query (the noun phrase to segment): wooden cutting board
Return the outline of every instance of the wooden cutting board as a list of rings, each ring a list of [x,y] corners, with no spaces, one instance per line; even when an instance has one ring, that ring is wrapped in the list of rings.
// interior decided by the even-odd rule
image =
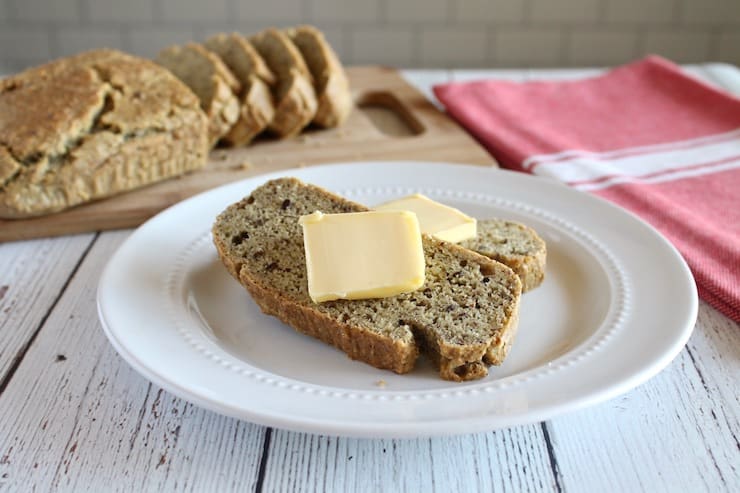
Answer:
[[[16,220],[0,220],[0,242],[87,232],[135,227],[165,208],[193,195],[220,185],[269,172],[335,162],[379,160],[413,160],[442,161],[497,166],[493,158],[456,123],[430,103],[420,92],[408,84],[395,69],[374,66],[348,68],[348,72],[356,105],[348,120],[341,128],[328,130],[311,129],[296,138],[283,141],[265,138],[247,147],[231,149],[217,149],[211,152],[208,165],[200,171],[107,199],[80,206],[64,212],[32,219]]]

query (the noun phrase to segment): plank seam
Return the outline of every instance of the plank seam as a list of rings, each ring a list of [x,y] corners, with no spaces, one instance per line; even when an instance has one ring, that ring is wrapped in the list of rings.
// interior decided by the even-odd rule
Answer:
[[[15,356],[9,369],[0,382],[0,395],[2,395],[17,370],[20,366],[33,343],[36,339],[51,314],[52,313],[78,271],[82,263],[99,237],[100,233],[96,232],[93,238],[83,252],[57,295],[27,342]]]
[[[267,463],[269,453],[269,449],[271,444],[272,428],[268,427],[265,432],[265,435],[263,443],[262,453],[259,466],[255,488],[255,493],[260,493],[263,491],[263,487]]]
[[[550,436],[547,424],[545,421],[541,422],[541,427],[543,434],[549,459],[550,465],[554,480],[555,488],[558,493],[563,493],[562,477]]]
[[[712,394],[701,370],[700,369],[694,356],[688,345],[684,347],[689,357],[703,387],[708,396],[711,398]],[[707,452],[723,484],[728,484],[719,465],[711,449],[707,448]],[[712,415],[715,421],[718,421],[714,412],[714,409],[710,409]]]

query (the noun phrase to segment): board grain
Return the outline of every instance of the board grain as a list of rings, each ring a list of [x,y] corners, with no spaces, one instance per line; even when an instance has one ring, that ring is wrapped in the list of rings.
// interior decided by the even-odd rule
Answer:
[[[414,160],[441,161],[496,166],[495,160],[453,120],[439,110],[419,91],[406,82],[397,70],[378,66],[348,68],[348,73],[356,105],[346,123],[341,128],[325,130],[310,129],[295,138],[284,140],[264,138],[247,147],[213,150],[208,164],[203,170],[111,198],[77,207],[67,211],[37,218],[20,220],[0,220],[0,242],[87,232],[135,227],[165,208],[191,196],[217,186],[265,173],[328,163],[376,160]]]

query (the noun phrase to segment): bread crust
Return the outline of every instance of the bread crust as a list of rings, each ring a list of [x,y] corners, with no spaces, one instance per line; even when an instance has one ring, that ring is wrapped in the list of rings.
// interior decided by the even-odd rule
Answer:
[[[475,343],[456,343],[454,339],[448,340],[420,322],[411,322],[403,337],[394,337],[343,321],[334,314],[322,309],[307,297],[292,297],[271,285],[266,285],[244,258],[235,253],[232,247],[233,240],[224,224],[230,216],[252,203],[252,196],[232,205],[217,218],[213,227],[213,240],[220,258],[232,276],[244,286],[264,313],[275,316],[300,332],[317,338],[342,350],[352,358],[379,368],[405,373],[411,370],[420,351],[427,353],[439,368],[441,378],[454,381],[462,381],[480,378],[488,374],[487,364],[500,364],[508,351],[516,330],[521,284],[517,276],[508,267],[469,250],[425,236],[425,251],[438,249],[454,257],[463,265],[473,264],[480,269],[481,276],[498,276],[504,279],[511,294],[510,299],[504,301],[499,319],[491,319],[490,336]],[[282,187],[310,187],[316,192],[337,201],[338,209],[359,211],[367,209],[321,189],[304,184],[294,179],[281,179],[268,182],[266,187],[279,182]],[[414,320],[414,314],[409,312],[404,319]]]
[[[353,102],[348,79],[344,70],[336,54],[320,30],[312,26],[303,25],[285,31],[300,51],[312,75],[318,100],[318,107],[313,122],[325,128],[331,128],[339,126],[346,120],[353,106]]]
[[[25,218],[60,211],[78,204],[106,197],[203,167],[207,163],[208,145],[206,134],[207,122],[194,94],[168,71],[152,62],[112,50],[97,50],[65,58],[28,70],[0,82],[0,218]]]
[[[281,138],[288,138],[296,135],[314,119],[318,106],[318,102],[311,75],[300,52],[290,39],[281,30],[269,28],[253,36],[249,39],[277,78],[277,82],[273,88],[273,94],[275,102],[275,115],[269,126],[270,131]]]
[[[237,146],[246,145],[265,129],[274,118],[275,110],[269,84],[275,83],[275,77],[254,47],[243,37],[237,33],[215,35],[205,42],[205,47],[220,57],[239,80],[242,86],[240,97],[241,106],[239,119],[222,139],[227,145]]]
[[[170,46],[160,51],[156,58],[156,62],[169,70],[183,82],[199,97],[201,107],[208,117],[209,125],[208,132],[210,145],[213,146],[229,133],[240,117],[240,102],[237,96],[241,90],[241,84],[218,56],[196,43],[189,43],[183,46]]]

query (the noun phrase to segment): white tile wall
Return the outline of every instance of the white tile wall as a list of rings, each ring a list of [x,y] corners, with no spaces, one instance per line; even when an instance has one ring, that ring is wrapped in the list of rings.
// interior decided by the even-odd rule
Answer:
[[[219,31],[255,32],[265,27],[312,23],[323,29],[345,63],[381,64],[427,68],[546,67],[581,65],[614,65],[655,52],[679,62],[723,61],[740,64],[740,0],[0,0],[0,66],[20,69],[53,57],[102,46],[114,46],[147,57],[169,44],[197,40]]]
[[[81,31],[75,27],[61,27],[56,34],[56,40],[54,54],[56,56],[66,56],[85,51],[90,49],[91,45],[96,47],[105,48],[124,49],[124,38],[120,29],[100,28],[92,28]]]
[[[0,46],[3,52],[7,53],[6,58],[12,61],[28,59],[35,61],[51,58],[52,56],[50,31],[39,27],[33,28],[6,27],[0,30]]]
[[[148,22],[153,20],[155,10],[153,2],[146,0],[87,0],[86,10],[91,21],[109,21],[133,23],[140,22]],[[48,0],[48,3],[52,3],[56,0]]]
[[[229,18],[231,13],[229,9],[230,3],[228,0],[160,0],[161,4],[162,16],[165,21],[188,22],[221,21]]]
[[[381,2],[377,0],[313,0],[309,2],[310,7],[308,16],[310,20],[319,21],[324,21],[345,22],[349,23],[358,22],[377,22],[380,18]],[[423,4],[423,0],[419,0]]]
[[[647,33],[644,47],[647,52],[658,53],[677,62],[691,62],[695,60],[705,60],[709,58],[712,35],[706,32],[680,31],[652,31]]]
[[[394,1],[392,0],[387,3],[386,10],[386,20],[392,22],[424,23],[428,22],[443,21],[449,17],[449,4],[448,0],[426,0],[422,6],[419,2],[409,1]]]
[[[648,23],[665,23],[673,20],[676,12],[675,0],[606,0],[606,5],[605,16],[607,22],[619,23],[624,22],[645,24]]]
[[[401,67],[412,65],[414,58],[414,49],[415,41],[414,34],[408,29],[381,28],[383,29],[360,29],[351,31],[351,47],[352,59],[358,64],[371,64],[382,59],[384,64]]]
[[[568,49],[569,61],[571,65],[609,65],[627,62],[634,57],[638,40],[637,31],[623,30],[590,29],[573,32],[569,40]]]
[[[526,8],[527,4],[521,0],[459,0],[454,4],[456,5],[454,19],[462,23],[501,23],[520,22],[525,19]]]
[[[493,42],[494,60],[498,65],[511,66],[545,66],[553,60],[558,60],[563,47],[563,34],[561,30],[548,28],[503,28],[497,31]]]
[[[45,0],[11,0],[13,4],[13,8],[18,19],[24,21],[50,21],[73,22],[80,18],[80,14],[79,4],[78,0],[57,0],[53,1]]]
[[[565,1],[549,0],[531,0],[532,17],[533,21],[544,22],[594,22],[598,20],[600,14],[601,2],[590,0],[569,0]]]
[[[240,20],[252,22],[262,22],[279,24],[280,25],[284,24],[299,23],[305,20],[306,16],[307,6],[305,0],[273,0],[263,1],[256,5],[252,2],[241,0],[235,0],[237,15]]]
[[[688,24],[723,24],[732,23],[736,24],[740,23],[740,2],[737,0],[710,0],[706,1],[696,0],[681,0],[679,6],[682,21]]]
[[[716,58],[736,65],[740,65],[740,30],[735,29],[720,32]]]
[[[477,66],[482,66],[487,63],[488,39],[485,28],[469,28],[464,31],[451,29],[423,29],[421,36],[421,48],[420,59],[423,65],[433,66],[448,65],[452,67]]]

